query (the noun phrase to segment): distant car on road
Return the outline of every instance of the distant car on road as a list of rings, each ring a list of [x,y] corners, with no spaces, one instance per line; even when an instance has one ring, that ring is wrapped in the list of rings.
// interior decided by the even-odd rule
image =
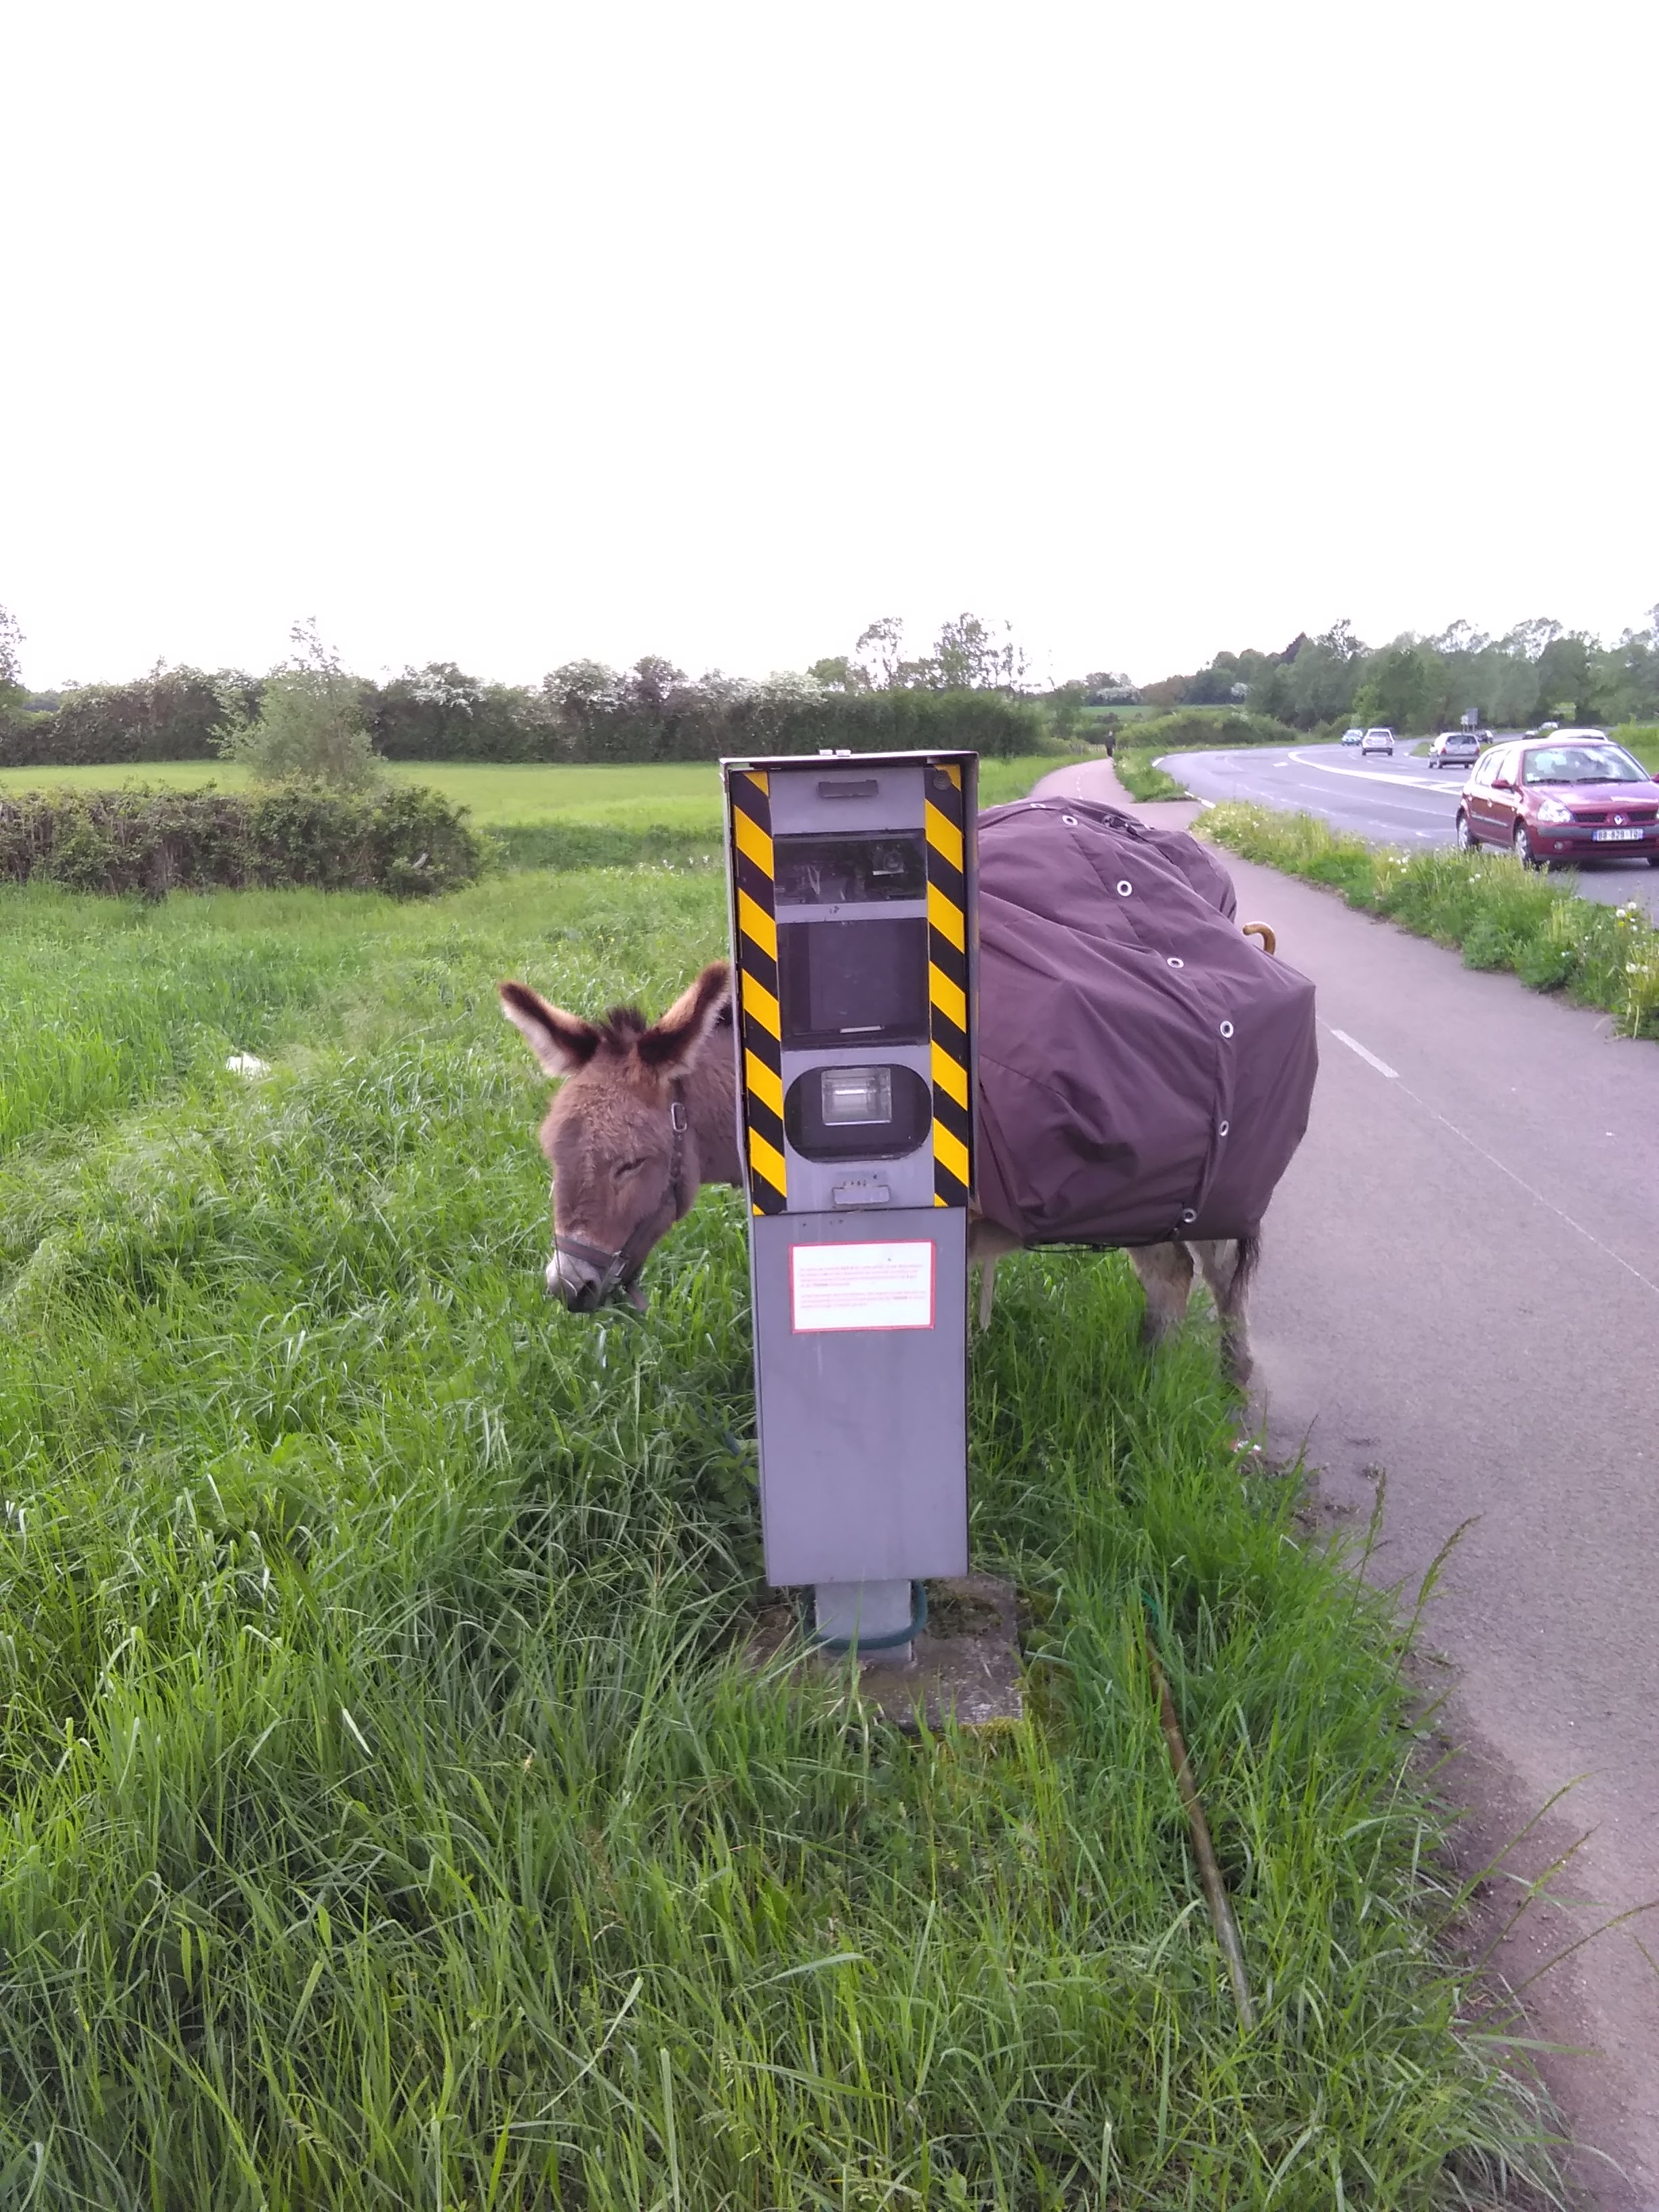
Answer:
[[[1553,736],[1495,746],[1478,762],[1461,792],[1455,833],[1460,848],[1492,844],[1509,850],[1527,867],[1589,860],[1639,857],[1659,867],[1659,785],[1635,757],[1597,729],[1558,731]]]
[[[1344,746],[1361,746],[1364,732],[1363,729],[1357,726],[1348,728],[1343,734],[1341,742]]]
[[[1455,731],[1443,732],[1434,738],[1427,756],[1430,765],[1437,769],[1449,763],[1471,763],[1479,757],[1483,746],[1480,734],[1470,729],[1461,728]]]
[[[1384,726],[1373,726],[1364,731],[1361,744],[1362,756],[1376,753],[1384,754],[1392,758],[1395,750],[1395,737],[1392,728]]]

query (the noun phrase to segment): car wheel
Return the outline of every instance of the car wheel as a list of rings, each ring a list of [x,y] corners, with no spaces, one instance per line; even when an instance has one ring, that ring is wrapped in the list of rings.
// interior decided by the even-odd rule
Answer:
[[[1455,835],[1456,846],[1460,850],[1467,852],[1474,849],[1476,842],[1469,818],[1465,811],[1460,808],[1455,820]]]
[[[1659,868],[1659,854],[1654,854],[1647,856],[1647,864],[1651,867]]]
[[[1523,868],[1534,868],[1541,866],[1533,850],[1528,830],[1524,823],[1517,823],[1513,832],[1513,849],[1515,857]]]

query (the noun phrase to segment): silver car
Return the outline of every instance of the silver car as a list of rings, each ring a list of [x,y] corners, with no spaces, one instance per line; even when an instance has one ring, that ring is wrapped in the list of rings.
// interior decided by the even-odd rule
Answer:
[[[1483,748],[1480,738],[1474,731],[1466,728],[1440,732],[1432,742],[1427,757],[1430,765],[1437,769],[1448,764],[1467,765],[1478,758]]]
[[[1391,727],[1374,726],[1364,731],[1361,744],[1362,757],[1374,753],[1382,754],[1392,757],[1395,750],[1395,737]]]

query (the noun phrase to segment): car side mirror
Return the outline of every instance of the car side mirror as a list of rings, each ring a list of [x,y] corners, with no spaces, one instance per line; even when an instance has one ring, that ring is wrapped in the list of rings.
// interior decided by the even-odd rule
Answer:
[[[1492,778],[1492,788],[1510,791],[1515,790],[1516,787],[1512,779],[1504,776]]]

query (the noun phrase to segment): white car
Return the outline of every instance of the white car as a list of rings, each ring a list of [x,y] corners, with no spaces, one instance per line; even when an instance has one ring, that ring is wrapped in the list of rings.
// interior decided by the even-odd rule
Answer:
[[[1374,726],[1364,732],[1361,745],[1362,756],[1375,753],[1384,754],[1392,758],[1395,751],[1395,737],[1391,727]]]
[[[1345,746],[1361,746],[1364,732],[1358,726],[1348,728],[1343,734],[1340,743]]]

